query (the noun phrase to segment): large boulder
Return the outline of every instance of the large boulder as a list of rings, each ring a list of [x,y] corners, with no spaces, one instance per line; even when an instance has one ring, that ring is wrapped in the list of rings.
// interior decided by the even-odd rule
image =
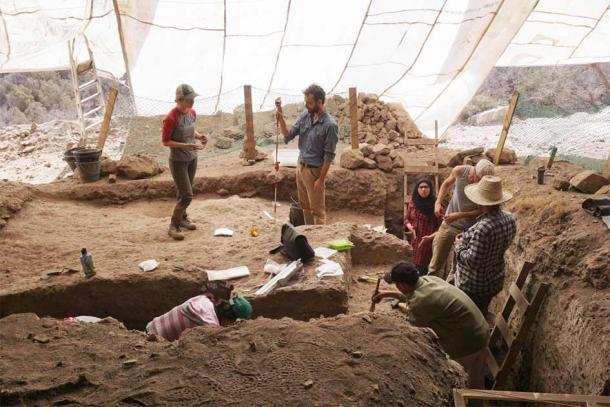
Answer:
[[[599,174],[590,170],[586,170],[579,173],[573,177],[570,181],[570,183],[573,187],[581,192],[588,194],[592,194],[596,193],[599,189],[606,185],[610,183],[606,178]]]
[[[453,155],[447,163],[447,167],[454,167],[463,164],[465,158],[468,157],[481,155],[484,151],[484,147],[476,147],[478,148],[473,148],[461,151]]]
[[[158,162],[152,157],[144,155],[125,155],[118,162],[116,166],[116,172],[120,177],[131,180],[149,178],[154,176],[162,172],[162,170]]]
[[[501,106],[478,113],[469,118],[469,123],[476,126],[483,126],[502,123],[506,114],[508,110],[508,106]]]
[[[348,147],[341,153],[340,158],[340,166],[344,168],[353,170],[361,167],[364,163],[364,157],[361,151],[356,149],[352,149]]]
[[[223,137],[225,137],[236,141],[244,138],[244,134],[242,130],[238,127],[234,126],[231,127],[223,129],[223,134],[222,132]]]
[[[515,151],[506,147],[504,147],[501,154],[499,164],[515,164],[518,159]],[[491,148],[486,151],[485,154],[490,161],[494,162],[497,152],[497,148]]]
[[[216,148],[223,149],[228,149],[232,147],[232,141],[231,139],[227,137],[221,136],[216,139],[214,144]]]
[[[391,234],[378,232],[362,227],[358,227],[351,233],[350,240],[354,243],[354,247],[351,251],[351,255],[353,263],[370,265],[381,264],[391,264],[403,260],[411,260],[413,253],[412,248],[408,242],[400,239]]]

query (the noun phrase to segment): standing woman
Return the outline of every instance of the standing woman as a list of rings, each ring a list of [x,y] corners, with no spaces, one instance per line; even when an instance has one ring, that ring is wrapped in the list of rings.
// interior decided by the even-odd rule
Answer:
[[[174,209],[168,233],[174,240],[184,240],[182,229],[195,230],[196,226],[188,218],[186,211],[193,198],[193,183],[197,167],[197,150],[201,150],[207,142],[207,137],[195,131],[196,112],[192,109],[195,99],[198,95],[190,85],[182,84],[177,87],[175,101],[177,106],[171,110],[163,120],[162,141],[164,146],[170,148],[169,166],[177,191],[177,203]]]
[[[428,266],[431,260],[432,254],[432,247],[431,243],[435,233],[439,228],[441,220],[435,216],[434,207],[436,198],[432,190],[432,182],[428,179],[424,178],[417,181],[413,189],[411,202],[408,203],[407,215],[404,224],[405,228],[412,233],[410,241],[414,252],[414,259],[413,263],[416,265],[420,275],[426,275],[428,271]]]

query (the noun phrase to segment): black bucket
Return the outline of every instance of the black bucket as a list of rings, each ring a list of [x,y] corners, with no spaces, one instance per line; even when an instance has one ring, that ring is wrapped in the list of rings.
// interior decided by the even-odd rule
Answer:
[[[102,153],[101,149],[84,148],[80,150],[75,151],[74,154],[77,163],[99,162]]]
[[[77,162],[75,166],[79,169],[80,181],[82,183],[88,183],[98,181],[100,178],[101,165],[100,161],[91,161],[89,162]]]
[[[70,149],[69,149],[64,152],[64,160],[69,166],[72,171],[74,171],[76,167],[76,158],[74,154],[77,151],[85,149],[85,147],[75,147]]]

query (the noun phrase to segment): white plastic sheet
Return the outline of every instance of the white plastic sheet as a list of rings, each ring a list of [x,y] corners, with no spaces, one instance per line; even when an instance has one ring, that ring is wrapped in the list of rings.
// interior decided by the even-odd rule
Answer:
[[[254,108],[271,110],[275,96],[281,95],[285,104],[302,100],[301,89],[313,82],[320,84],[330,93],[346,95],[349,87],[357,86],[360,91],[380,94],[386,101],[402,103],[425,134],[433,136],[434,121],[438,120],[441,134],[454,120],[476,91],[494,65],[516,66],[584,63],[610,61],[610,0],[521,0],[517,1],[495,0],[243,0],[209,1],[174,0],[118,0],[118,13],[124,36],[124,52],[127,57],[139,114],[159,114],[146,110],[153,103],[172,102],[177,83],[188,82],[203,96],[196,106],[200,112],[229,111],[243,103],[242,85],[251,83]],[[124,78],[125,63],[119,39],[117,17],[111,0],[0,0],[0,71],[57,69],[68,67],[67,40],[84,33],[91,43],[98,68]]]

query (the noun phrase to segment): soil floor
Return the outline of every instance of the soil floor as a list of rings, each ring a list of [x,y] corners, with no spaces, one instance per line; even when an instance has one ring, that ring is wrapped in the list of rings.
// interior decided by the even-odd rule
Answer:
[[[401,195],[399,174],[368,170],[350,171],[333,167],[328,182],[329,226],[303,228],[314,248],[337,236],[357,240],[365,250],[337,257],[346,273],[343,279],[317,282],[323,290],[312,289],[315,264],[306,269],[307,277],[266,307],[280,308],[300,292],[321,293],[314,301],[322,303],[324,297],[347,302],[334,313],[346,315],[303,322],[261,318],[230,328],[196,328],[176,343],[148,342],[140,331],[129,331],[113,320],[106,324],[77,324],[27,315],[10,315],[0,320],[0,395],[7,404],[56,405],[231,405],[377,405],[431,406],[450,405],[450,389],[463,381],[461,370],[443,357],[430,331],[411,327],[390,311],[388,304],[379,304],[377,320],[367,313],[374,284],[357,279],[386,271],[397,258],[409,258],[409,251],[395,238],[373,235],[362,224],[381,225],[402,206],[387,203]],[[241,168],[236,154],[202,163],[190,215],[199,226],[182,242],[171,241],[166,232],[173,201],[171,183],[166,173],[152,180],[74,185],[70,180],[35,188],[5,182],[0,191],[0,214],[5,227],[0,230],[0,297],[14,310],[0,315],[37,311],[42,306],[56,310],[55,317],[70,316],[104,296],[124,313],[154,313],[150,303],[178,304],[181,297],[197,293],[202,270],[247,265],[253,275],[235,283],[247,295],[267,280],[262,270],[270,249],[278,242],[281,223],[270,220],[263,212],[273,213],[270,161]],[[529,284],[548,282],[552,286],[514,372],[511,388],[573,393],[610,394],[610,249],[608,228],[579,208],[586,195],[575,192],[557,192],[548,183],[574,175],[581,168],[561,161],[547,175],[547,185],[538,186],[533,178],[539,163],[498,168],[516,198],[505,206],[518,217],[518,235],[507,255],[506,289],[492,305],[498,311],[523,260],[536,263]],[[81,246],[92,251],[99,275],[86,281],[79,272],[47,275],[67,268],[80,269],[78,257]],[[288,195],[294,192],[294,170],[282,168],[278,219],[288,219]],[[137,264],[153,257],[161,263],[157,270],[144,274]],[[236,231],[233,238],[213,237],[213,229],[224,226]],[[253,226],[260,232],[257,238],[248,233]],[[306,321],[319,315],[296,316]],[[140,327],[141,321],[135,321],[127,327]]]

